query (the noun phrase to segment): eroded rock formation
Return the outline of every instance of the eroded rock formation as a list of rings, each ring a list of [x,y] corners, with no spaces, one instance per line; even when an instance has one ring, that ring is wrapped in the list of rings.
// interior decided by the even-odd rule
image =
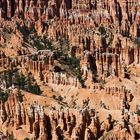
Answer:
[[[140,135],[139,128],[139,117],[140,71],[140,6],[139,0],[127,0],[125,1],[117,0],[37,0],[0,0],[0,72],[2,73],[9,70],[16,71],[26,74],[29,73],[34,76],[34,83],[39,84],[43,93],[30,102],[31,95],[21,101],[16,89],[21,88],[13,83],[6,85],[5,79],[8,77],[0,75],[0,120],[3,131],[2,137],[11,131],[18,140],[19,138],[18,133],[25,132],[24,136],[34,140],[38,139],[43,140],[57,140],[61,139],[68,140],[84,140],[103,139],[107,140],[112,139],[117,139],[138,140]],[[43,96],[48,102],[53,98],[59,103],[54,105],[61,104],[60,110],[48,110],[47,103],[37,103],[35,99],[42,100]],[[3,100],[3,96],[6,90],[9,92],[7,100]],[[49,95],[50,91],[59,96]],[[65,106],[70,107],[66,110]]]

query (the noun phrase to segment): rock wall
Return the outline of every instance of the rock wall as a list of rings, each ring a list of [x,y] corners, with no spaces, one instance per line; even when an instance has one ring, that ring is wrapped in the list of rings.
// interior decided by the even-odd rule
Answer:
[[[96,49],[93,53],[88,51],[84,51],[81,55],[81,62],[80,60],[81,69],[83,76],[84,80],[91,79],[90,81],[92,84],[94,75],[97,74],[101,79],[105,79],[111,75],[113,76],[120,77],[125,77],[125,68],[126,68],[130,65],[134,64],[136,65],[140,64],[140,48],[132,48],[128,47],[130,48],[114,48],[110,49],[102,50],[102,48]],[[33,60],[32,57],[33,56],[37,54],[23,55],[22,55],[15,57],[6,57],[4,53],[2,51],[1,53],[0,66],[3,67],[9,67],[10,65],[10,68],[15,67],[19,65],[22,67],[25,67],[31,72],[35,75],[39,76],[42,81],[48,82],[56,84],[71,85],[78,87],[79,83],[78,79],[76,77],[72,77],[66,73],[59,72],[55,72],[53,69],[54,60],[52,56],[48,54],[49,58],[49,62],[46,63],[41,54],[39,55],[38,56],[37,60]]]

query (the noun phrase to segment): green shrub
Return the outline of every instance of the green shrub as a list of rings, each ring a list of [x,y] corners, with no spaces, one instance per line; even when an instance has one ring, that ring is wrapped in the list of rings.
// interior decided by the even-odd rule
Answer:
[[[0,91],[0,101],[3,102],[7,101],[8,97],[8,93],[1,90]]]
[[[31,140],[28,138],[24,138],[24,140]]]
[[[105,27],[101,26],[99,28],[99,33],[100,31],[101,35],[106,35],[106,31]]]

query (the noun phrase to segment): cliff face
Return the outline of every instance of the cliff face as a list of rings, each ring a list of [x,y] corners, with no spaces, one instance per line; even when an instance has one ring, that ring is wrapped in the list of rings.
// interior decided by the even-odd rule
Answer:
[[[49,140],[57,140],[61,139],[72,140],[109,139],[122,139],[124,138],[129,140],[138,139],[140,134],[139,129],[139,118],[140,70],[140,3],[136,0],[46,0],[1,0],[0,3],[0,90],[1,112],[0,117],[2,124],[2,128],[4,133],[13,131],[15,137],[19,139],[21,135],[17,132],[25,132],[24,136],[32,139]],[[30,73],[34,78],[34,83],[38,84],[42,90],[42,94],[33,99],[34,103],[29,101],[33,95],[26,96],[22,90],[27,100],[19,101],[15,87],[19,89],[21,85],[13,85],[21,80],[15,82],[12,74],[6,75],[2,74],[8,70],[17,71],[26,75]],[[49,103],[57,100],[56,109],[52,111],[48,111],[48,103],[37,103],[36,100],[42,101],[43,97]],[[3,95],[7,89],[10,90],[7,100],[3,102]],[[10,81],[10,85],[6,85],[5,81]],[[29,79],[24,80],[30,85]],[[57,110],[60,106],[65,109]],[[70,108],[65,111],[66,106]],[[108,116],[104,119],[102,116]],[[52,98],[57,99],[52,101]]]
[[[89,15],[89,17],[92,13],[92,19],[93,17],[96,19],[95,24],[97,21],[99,25],[99,23],[104,23],[104,25],[108,25],[108,23],[112,24],[113,23],[116,27],[121,26],[124,31],[128,31],[130,26],[134,28],[138,27],[139,21],[139,8],[140,4],[137,0],[117,1],[113,1],[105,0],[107,1],[97,0],[79,1],[69,0],[71,1],[65,0],[58,0],[60,1],[52,0],[35,0],[37,1],[29,0],[30,1],[22,0],[24,1],[16,0],[2,0],[0,4],[1,10],[1,17],[4,18],[11,18],[14,16],[20,16],[22,15],[26,20],[26,18],[30,18],[36,20],[40,18],[44,18],[45,19],[49,18],[53,18],[56,16],[62,18],[66,18],[70,16],[72,14],[71,11],[73,11],[73,13],[77,12],[76,16],[72,17],[74,18],[78,18],[78,16],[85,16]],[[83,19],[86,20],[88,19]]]
[[[55,2],[57,1],[11,1],[1,1],[1,14],[3,11],[4,19],[13,19],[22,15],[25,23],[22,23],[22,26],[26,24],[30,28],[35,28],[39,35],[47,33],[49,39],[58,41],[60,37],[65,37],[68,41],[70,46],[69,50],[69,55],[80,57],[80,63],[84,79],[89,79],[88,75],[94,77],[94,74],[100,75],[100,78],[103,79],[111,75],[118,76],[124,76],[124,67],[127,67],[132,64],[138,65],[140,61],[139,52],[139,47],[136,46],[139,45],[140,28],[139,25],[139,3],[134,1],[129,2],[119,1],[114,2],[106,1],[105,2],[99,1],[77,1],[79,2],[71,1],[68,3],[65,1]],[[49,25],[47,30],[45,25],[46,21],[48,25]],[[3,40],[3,36],[1,36],[1,40]],[[91,82],[93,81],[91,78]],[[9,15],[8,10],[10,13]]]

